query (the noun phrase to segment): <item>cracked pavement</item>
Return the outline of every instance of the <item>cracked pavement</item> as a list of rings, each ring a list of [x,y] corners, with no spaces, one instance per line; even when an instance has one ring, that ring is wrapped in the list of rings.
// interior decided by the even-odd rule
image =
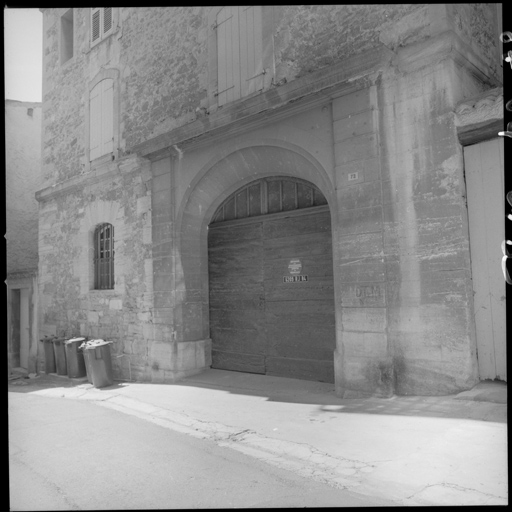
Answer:
[[[446,397],[395,397],[391,399],[340,399],[335,396],[331,385],[296,380],[212,370],[174,384],[117,383],[107,388],[97,389],[87,383],[74,383],[58,377],[43,376],[33,393],[61,398],[90,401],[194,437],[213,440],[220,446],[229,448],[305,477],[365,495],[390,499],[401,505],[508,505],[507,428],[507,404]],[[55,385],[44,387],[43,379],[53,379]]]

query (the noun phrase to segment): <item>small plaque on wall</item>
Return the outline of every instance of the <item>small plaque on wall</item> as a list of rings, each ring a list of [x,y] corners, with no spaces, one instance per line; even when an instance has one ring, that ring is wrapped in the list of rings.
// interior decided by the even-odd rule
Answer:
[[[308,276],[306,275],[295,275],[291,276],[283,276],[283,282],[285,283],[304,282],[308,281]]]

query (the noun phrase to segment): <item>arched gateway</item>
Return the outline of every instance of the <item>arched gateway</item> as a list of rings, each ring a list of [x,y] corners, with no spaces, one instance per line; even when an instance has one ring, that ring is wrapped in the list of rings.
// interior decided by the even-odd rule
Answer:
[[[330,382],[334,382],[333,354],[336,347],[332,253],[331,214],[328,204],[333,202],[333,188],[325,172],[312,157],[298,148],[285,148],[271,145],[241,148],[223,157],[203,170],[190,186],[177,220],[180,237],[178,252],[178,276],[186,295],[194,299],[184,301],[181,307],[182,332],[177,338],[187,341],[211,338],[211,367]],[[198,290],[194,297],[185,290]]]
[[[285,177],[269,177],[252,182],[233,193],[217,210],[209,227],[208,239],[210,336],[212,340],[212,367],[216,368],[329,382],[334,382],[333,353],[335,349],[334,305],[331,221],[326,199],[318,189],[307,181]]]

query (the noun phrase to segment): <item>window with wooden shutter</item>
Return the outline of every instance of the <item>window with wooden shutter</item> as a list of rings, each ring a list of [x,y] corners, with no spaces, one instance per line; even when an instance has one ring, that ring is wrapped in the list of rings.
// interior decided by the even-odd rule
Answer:
[[[93,87],[90,93],[89,114],[90,140],[89,150],[90,152],[90,161],[113,152],[114,147],[113,140],[113,94],[114,80],[110,78],[105,78]]]
[[[263,65],[262,44],[262,17],[261,6],[227,6],[220,10],[217,15],[215,26],[217,33],[217,69],[218,73],[217,96],[218,106],[222,105],[263,89],[264,85],[263,76],[265,72]]]
[[[91,38],[92,42],[97,41],[100,37],[101,33],[100,32],[100,24],[101,8],[91,8]]]
[[[108,35],[113,29],[113,7],[100,7],[102,8],[93,7],[91,10],[91,42],[95,43]]]

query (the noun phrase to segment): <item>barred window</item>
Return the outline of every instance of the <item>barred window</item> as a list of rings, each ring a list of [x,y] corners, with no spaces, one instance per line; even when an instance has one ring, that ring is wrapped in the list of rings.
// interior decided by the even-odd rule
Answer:
[[[114,226],[108,223],[103,223],[96,228],[94,235],[94,289],[114,289]]]

